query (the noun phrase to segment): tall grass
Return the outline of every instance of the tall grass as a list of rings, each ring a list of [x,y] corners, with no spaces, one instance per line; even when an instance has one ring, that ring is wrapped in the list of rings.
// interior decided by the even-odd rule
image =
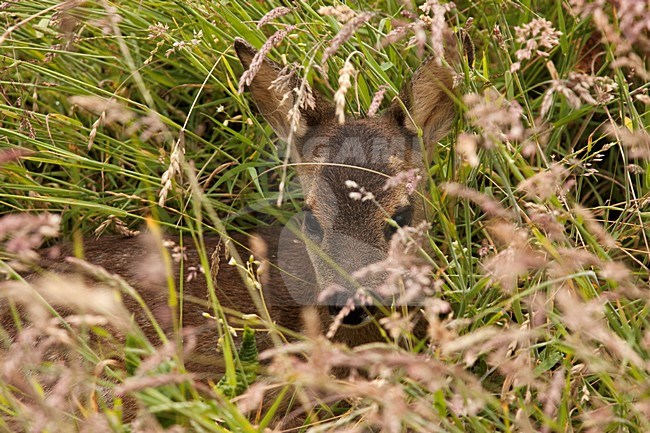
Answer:
[[[372,12],[353,32],[321,2],[294,4],[258,29],[259,20],[284,2],[185,1],[85,2],[39,0],[1,3],[0,11],[0,213],[58,214],[63,238],[114,230],[124,233],[142,228],[148,219],[168,231],[203,233],[285,223],[301,206],[301,196],[285,163],[284,148],[238,88],[242,69],[231,47],[238,36],[259,47],[278,30],[290,30],[270,53],[276,61],[295,64],[314,87],[333,99],[346,61],[357,71],[345,96],[348,115],[366,115],[376,93],[384,88],[381,107],[386,107],[419,63],[431,38],[429,23],[442,15],[454,30],[463,30],[475,44],[474,60],[464,59],[458,79],[458,118],[452,135],[437,145],[425,179],[430,185],[427,201],[432,224],[428,237],[437,296],[425,305],[430,337],[405,349],[388,336],[385,343],[353,349],[332,345],[314,329],[307,340],[271,354],[267,373],[242,397],[232,400],[227,388],[202,384],[176,370],[173,361],[162,361],[141,377],[108,361],[112,349],[133,356],[136,364],[160,352],[138,335],[103,352],[82,338],[45,341],[27,330],[18,346],[4,333],[0,381],[0,427],[7,431],[151,431],[161,424],[189,431],[264,431],[281,409],[258,405],[265,388],[283,393],[298,389],[296,406],[313,412],[301,420],[312,431],[420,431],[479,432],[650,431],[650,332],[648,294],[650,282],[650,158],[648,77],[650,6],[642,0],[605,2],[572,0],[462,1],[444,9],[434,0],[426,13],[410,2],[364,0],[349,5],[356,16]],[[4,246],[0,272],[13,282],[22,279],[15,271],[36,240],[20,250],[9,244],[19,234],[40,240],[53,232],[42,229],[43,221],[15,223],[0,218],[0,238]],[[97,315],[96,322],[75,324],[61,332],[90,332],[108,338],[112,331]],[[122,417],[122,400],[137,397],[145,408],[132,420]],[[48,361],[47,350],[60,345],[70,353],[65,363]],[[334,378],[332,371],[351,370],[350,378]]]

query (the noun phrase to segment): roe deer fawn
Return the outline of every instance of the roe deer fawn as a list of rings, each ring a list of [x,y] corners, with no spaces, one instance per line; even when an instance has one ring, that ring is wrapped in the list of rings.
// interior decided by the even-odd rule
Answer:
[[[259,111],[281,139],[290,141],[290,157],[304,193],[305,209],[298,236],[278,228],[261,230],[256,234],[263,240],[270,265],[262,287],[270,318],[280,326],[297,332],[301,330],[301,309],[315,306],[325,330],[337,316],[341,323],[333,338],[351,346],[379,340],[382,335],[373,319],[377,311],[361,302],[353,301],[357,285],[373,288],[385,277],[381,273],[362,279],[349,278],[356,271],[386,258],[395,225],[388,224],[388,216],[399,226],[414,225],[426,219],[422,198],[403,184],[388,189],[384,188],[387,179],[418,168],[424,173],[423,161],[428,150],[447,133],[455,113],[451,92],[453,80],[452,70],[434,58],[424,61],[386,112],[380,116],[359,119],[348,117],[342,125],[338,121],[333,104],[317,93],[313,92],[313,104],[300,105],[295,90],[301,86],[300,78],[295,76],[282,86],[277,85],[281,67],[267,58],[256,58],[257,51],[243,39],[237,39],[233,46],[244,69],[257,69],[250,82],[250,91]],[[151,310],[162,317],[167,308],[165,271],[151,279],[152,271],[142,272],[151,265],[146,261],[147,249],[139,238],[104,237],[84,244],[84,254],[88,261],[120,276],[139,292]],[[196,354],[188,364],[188,369],[213,375],[219,371],[216,351],[217,343],[214,320],[203,316],[204,311],[210,312],[206,280],[201,276],[183,283],[182,325],[200,328]],[[217,299],[223,307],[242,313],[256,313],[253,300],[236,269],[229,266],[222,250],[212,257]],[[134,301],[126,297],[125,304],[135,315],[135,320],[149,334],[155,336],[151,322]],[[183,267],[198,266],[200,262],[191,238],[186,237]],[[241,253],[248,257],[247,236],[233,236]],[[206,251],[217,250],[218,239],[206,239]],[[70,266],[51,264],[49,268],[59,272]],[[292,125],[289,119],[292,109],[300,110]],[[455,45],[448,61],[455,64]],[[258,343],[261,348],[268,347],[270,341],[264,340]],[[13,318],[3,314],[3,326]]]

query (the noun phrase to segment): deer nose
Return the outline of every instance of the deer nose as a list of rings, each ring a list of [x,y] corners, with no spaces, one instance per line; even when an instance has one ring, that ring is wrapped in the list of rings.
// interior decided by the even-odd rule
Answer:
[[[353,326],[368,322],[377,311],[377,307],[366,305],[360,305],[356,303],[352,309],[348,303],[350,296],[348,293],[338,293],[330,296],[326,301],[329,313],[333,319],[338,317],[344,309],[346,313],[342,320],[341,324]]]
[[[354,310],[350,311],[343,317],[342,322],[345,325],[349,325],[353,326],[362,324],[370,318],[368,312],[363,307],[357,306]],[[329,306],[329,312],[332,317],[336,317],[340,314],[344,307]]]

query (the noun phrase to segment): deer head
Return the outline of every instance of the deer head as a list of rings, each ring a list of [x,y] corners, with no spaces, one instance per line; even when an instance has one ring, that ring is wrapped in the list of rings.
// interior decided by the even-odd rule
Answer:
[[[314,296],[326,305],[331,315],[336,316],[351,298],[360,284],[371,289],[381,282],[382,274],[360,280],[349,277],[356,271],[386,258],[391,237],[395,232],[394,225],[388,222],[388,216],[400,226],[415,225],[426,218],[421,195],[410,193],[405,185],[384,189],[388,178],[417,168],[424,175],[424,160],[428,152],[449,130],[455,113],[451,91],[453,80],[452,70],[433,57],[423,62],[384,114],[369,118],[347,118],[343,124],[338,122],[333,104],[314,91],[312,104],[299,104],[296,90],[305,84],[296,76],[279,86],[281,67],[267,58],[256,57],[257,51],[244,40],[236,38],[234,48],[244,68],[258,70],[250,81],[250,91],[259,111],[281,139],[289,141],[291,162],[296,164],[297,175],[304,193],[305,206],[301,226],[316,279],[317,291],[329,296]],[[359,306],[343,317],[343,324],[352,326],[361,325],[368,321],[373,309]],[[448,55],[448,62],[455,63],[458,56]],[[455,44],[450,44],[450,53],[455,52]]]

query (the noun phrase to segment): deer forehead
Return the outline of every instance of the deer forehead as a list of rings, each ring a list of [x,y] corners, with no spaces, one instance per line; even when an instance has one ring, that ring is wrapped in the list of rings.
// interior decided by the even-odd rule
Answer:
[[[321,222],[325,226],[333,226],[342,220],[355,221],[383,221],[386,213],[390,214],[396,209],[409,204],[409,198],[404,188],[385,189],[386,181],[399,173],[422,165],[422,157],[420,151],[420,140],[414,135],[385,118],[371,118],[367,119],[348,119],[344,125],[328,124],[315,129],[299,145],[300,161],[308,164],[297,169],[304,188],[306,204]],[[345,184],[351,180],[358,186],[351,188]],[[370,201],[368,193],[375,197]]]
[[[363,167],[382,167],[390,176],[411,166],[421,164],[420,141],[417,136],[405,129],[383,117],[364,119],[348,119],[345,124],[339,125],[331,122],[316,128],[304,137],[298,145],[298,152],[301,162],[321,164],[339,164]]]

